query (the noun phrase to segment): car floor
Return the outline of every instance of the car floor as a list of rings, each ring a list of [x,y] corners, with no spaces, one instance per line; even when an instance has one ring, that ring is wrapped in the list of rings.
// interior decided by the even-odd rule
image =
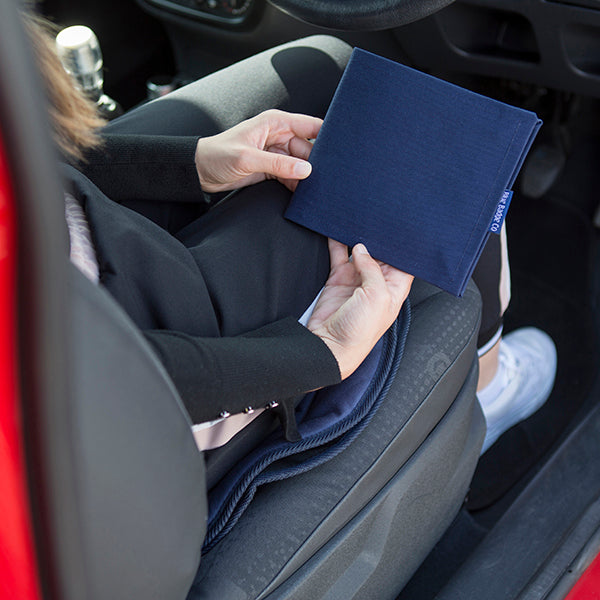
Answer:
[[[600,102],[588,99],[579,101],[561,129],[568,139],[566,164],[549,190],[538,198],[523,193],[524,181],[531,166],[526,163],[517,184],[507,220],[508,243],[511,267],[512,297],[505,319],[505,332],[524,326],[538,326],[552,337],[557,347],[558,365],[556,382],[550,397],[539,411],[504,434],[482,457],[477,467],[465,505],[448,531],[398,598],[402,600],[433,598],[456,569],[472,552],[535,474],[549,458],[556,447],[597,402],[600,349],[600,312],[597,307],[600,290],[600,231],[593,223],[600,196]],[[538,137],[538,146],[553,138],[548,132],[552,125],[545,125],[546,131]],[[545,106],[533,107],[548,124]]]

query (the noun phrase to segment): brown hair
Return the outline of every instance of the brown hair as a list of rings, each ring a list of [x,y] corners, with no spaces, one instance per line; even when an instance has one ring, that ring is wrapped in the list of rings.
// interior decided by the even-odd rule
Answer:
[[[95,104],[76,87],[71,77],[64,69],[55,49],[55,38],[56,30],[52,24],[28,11],[23,11],[23,18],[25,29],[30,39],[39,70],[43,80],[49,105],[49,112],[55,141],[66,157],[77,161],[83,159],[85,150],[99,145],[101,141],[96,131],[105,124],[104,120],[99,116]]]

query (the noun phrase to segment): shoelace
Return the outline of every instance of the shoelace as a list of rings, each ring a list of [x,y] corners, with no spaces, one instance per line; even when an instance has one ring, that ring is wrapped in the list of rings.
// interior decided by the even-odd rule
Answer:
[[[499,356],[499,367],[502,368],[502,373],[503,383],[500,394],[507,388],[517,376],[518,378],[520,363],[510,348],[506,346],[501,346]]]

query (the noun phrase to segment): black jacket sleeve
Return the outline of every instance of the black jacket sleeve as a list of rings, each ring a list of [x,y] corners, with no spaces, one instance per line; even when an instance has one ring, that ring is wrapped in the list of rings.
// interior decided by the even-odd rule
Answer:
[[[243,335],[231,338],[201,338],[170,331],[145,331],[144,335],[157,353],[175,384],[194,423],[216,419],[223,410],[232,413],[242,412],[247,407],[257,408],[266,406],[270,402],[292,398],[318,388],[340,382],[339,368],[333,355],[325,343],[293,318],[287,318]]]
[[[194,157],[198,136],[165,136],[130,134],[108,134],[103,137],[103,145],[87,152],[85,160],[76,167],[100,188],[105,195],[119,203],[136,200],[187,202],[205,202],[195,166]]]
[[[279,402],[286,411],[282,416],[286,434],[292,430],[289,400],[312,390],[340,382],[340,372],[335,358],[325,343],[292,318],[274,322],[258,330],[231,338],[192,336],[170,326],[159,330],[139,323],[140,311],[130,305],[128,312],[138,325],[169,373],[194,423],[206,422],[218,418],[222,412],[237,413],[248,407],[261,408],[273,401]],[[104,147],[89,154],[87,162],[81,169],[105,195],[101,194],[80,174],[67,170],[77,196],[88,216],[104,275],[104,285],[108,275],[123,281],[126,288],[133,286],[132,275],[123,256],[129,256],[134,239],[139,242],[137,269],[148,286],[152,287],[152,280],[147,271],[155,259],[162,265],[167,253],[162,245],[155,248],[156,234],[167,236],[165,232],[152,229],[153,225],[117,206],[130,200],[144,200],[204,202],[194,162],[194,154],[197,138],[131,135],[109,135]],[[182,288],[164,290],[165,302],[174,294],[185,296]],[[155,235],[145,235],[146,228],[151,228]],[[161,297],[163,286],[155,286]],[[156,304],[149,301],[148,305],[157,311]]]

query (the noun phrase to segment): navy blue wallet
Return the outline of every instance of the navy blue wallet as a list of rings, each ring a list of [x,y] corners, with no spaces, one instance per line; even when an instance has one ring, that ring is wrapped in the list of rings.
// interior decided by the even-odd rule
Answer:
[[[339,84],[310,157],[313,170],[309,178],[300,182],[285,215],[288,219],[350,246],[362,241],[374,257],[435,285],[458,296],[462,295],[490,233],[499,233],[512,194],[510,190],[541,123],[534,113],[491,99],[360,49],[355,49]]]

